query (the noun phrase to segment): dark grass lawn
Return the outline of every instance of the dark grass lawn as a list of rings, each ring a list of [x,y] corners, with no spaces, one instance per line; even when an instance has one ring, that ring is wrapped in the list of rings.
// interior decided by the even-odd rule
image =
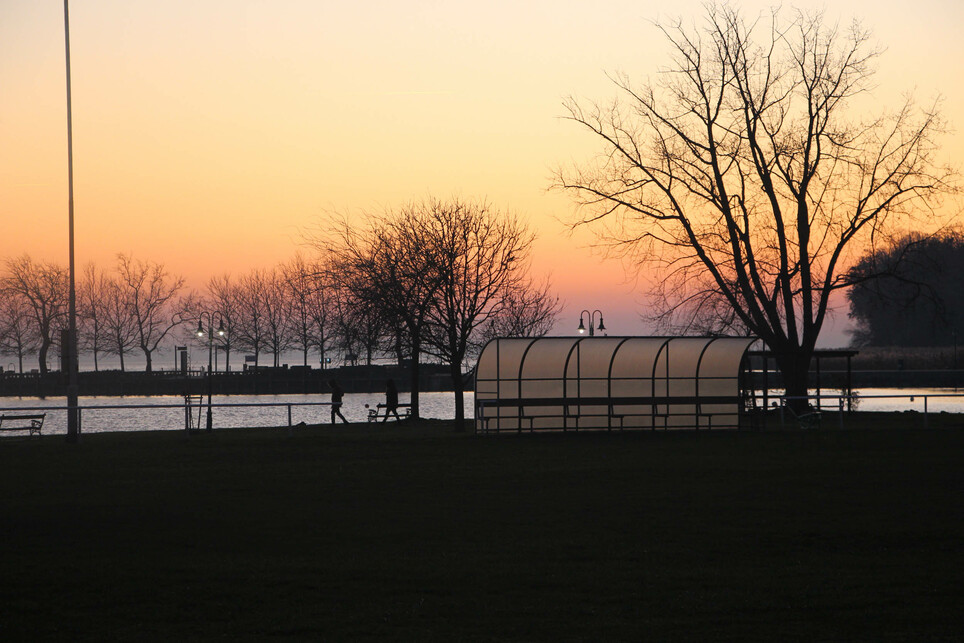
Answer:
[[[204,640],[597,641],[961,641],[964,635],[964,429],[587,434],[486,437],[454,432],[451,423],[425,422],[398,425],[216,431],[212,434],[142,433],[85,436],[80,445],[66,445],[61,437],[0,439],[0,641]]]

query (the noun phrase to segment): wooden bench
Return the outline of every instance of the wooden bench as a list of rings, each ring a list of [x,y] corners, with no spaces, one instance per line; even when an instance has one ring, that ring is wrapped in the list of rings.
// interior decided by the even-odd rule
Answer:
[[[386,420],[388,416],[387,411],[387,406],[383,403],[379,403],[373,408],[368,408],[367,422],[376,422],[381,418],[382,420]],[[409,419],[411,416],[411,404],[399,404],[397,408],[400,420]]]
[[[798,415],[790,405],[784,405],[785,409],[789,410],[790,414],[796,421],[801,429],[812,429],[819,428],[822,420],[822,413],[818,410],[813,410],[799,414]]]
[[[571,413],[568,408],[565,408],[563,414],[541,413],[533,413],[523,408],[522,413],[518,418],[519,422],[518,432],[522,432],[522,421],[529,421],[529,432],[535,431],[534,421],[540,419],[563,419],[563,425],[562,430],[565,431],[571,428],[578,430],[578,421],[580,416]],[[485,418],[486,430],[488,430],[488,421],[491,419],[499,419],[497,418]],[[569,421],[576,422],[570,428]]]
[[[41,434],[46,414],[32,414],[16,415],[4,414],[0,415],[0,431],[28,430],[30,435]],[[13,426],[8,426],[11,422],[16,424]]]
[[[519,424],[516,431],[522,433],[522,422],[529,422],[528,430],[532,432],[538,430],[535,426],[535,421],[541,419],[562,420],[564,426],[552,428],[564,431],[571,429],[576,431],[580,430],[579,423],[580,418],[609,418],[619,421],[619,430],[623,430],[623,421],[624,415],[613,414],[611,406],[608,413],[577,413],[570,409],[570,404],[558,405],[563,407],[563,413],[553,413],[533,411],[533,405],[523,405],[519,415],[503,416],[483,416],[484,430],[488,433],[490,420],[509,419],[517,419]],[[612,430],[613,426],[593,427],[593,429],[603,429]]]

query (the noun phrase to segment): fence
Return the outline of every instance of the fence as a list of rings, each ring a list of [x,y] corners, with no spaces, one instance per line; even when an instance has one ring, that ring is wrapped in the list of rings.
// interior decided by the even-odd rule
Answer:
[[[908,405],[890,409],[879,409],[878,412],[921,412],[923,427],[928,429],[928,415],[945,412],[964,413],[964,393],[926,393],[915,392],[904,394],[850,395],[810,395],[805,398],[781,395],[778,402],[773,403],[779,406],[781,427],[794,422],[792,417],[787,416],[787,401],[806,399],[815,411],[836,413],[838,427],[844,428],[846,415],[851,412],[847,407],[853,403],[892,400],[897,401],[906,400]],[[936,408],[935,401],[950,399],[960,403],[951,410]]]
[[[964,413],[964,393],[930,393],[911,392],[904,394],[861,395],[857,398],[861,404],[885,401],[906,402],[889,409],[878,409],[883,412],[911,411],[920,413],[922,427],[928,427],[929,416],[942,412]],[[261,409],[283,409],[283,416],[277,424],[267,424],[263,426],[293,426],[293,409],[304,407],[330,407],[330,401],[314,402],[272,402],[240,403],[212,402],[212,409],[238,409],[243,412]],[[827,417],[826,425],[835,423],[839,427],[844,429],[849,412],[846,407],[849,396],[821,394],[807,397],[815,409],[823,412]],[[171,404],[81,405],[77,408],[81,418],[86,414],[103,411],[119,413],[125,411],[154,410],[177,410],[186,411],[186,404]],[[69,407],[64,406],[37,405],[33,406],[0,406],[0,413],[14,413],[56,412],[65,415]],[[795,422],[786,409],[786,403],[790,398],[776,394],[774,404],[779,409],[772,409],[778,416],[781,427],[794,426]],[[173,422],[163,427],[138,425],[138,431],[146,428],[161,429],[180,429]],[[200,406],[206,411],[207,405],[205,400]],[[238,426],[253,426],[250,422]],[[192,407],[197,410],[196,402]]]
[[[154,410],[179,410],[184,412],[184,430],[199,429],[202,422],[200,412],[208,408],[208,404],[199,396],[185,396],[184,402],[180,404],[173,403],[163,404],[137,404],[77,405],[78,425],[83,432],[83,419],[86,411],[88,415],[94,412],[106,411],[110,412]],[[278,408],[285,410],[288,429],[293,426],[292,409],[299,407],[331,407],[331,401],[322,402],[276,402],[236,403],[214,402],[210,404],[210,409],[255,409]],[[70,407],[64,406],[37,405],[32,406],[0,407],[0,413],[20,414],[26,412],[35,413],[68,412]],[[165,426],[153,425],[146,428],[156,430],[165,430],[177,428],[169,424]],[[195,409],[199,411],[196,423],[192,414]],[[144,428],[142,423],[140,430]]]

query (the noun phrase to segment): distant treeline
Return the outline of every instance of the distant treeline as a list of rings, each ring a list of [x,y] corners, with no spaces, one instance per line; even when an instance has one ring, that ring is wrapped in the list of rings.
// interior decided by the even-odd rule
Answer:
[[[850,270],[857,283],[848,293],[850,315],[856,323],[853,339],[856,346],[952,347],[964,339],[964,239],[959,229],[933,238],[909,234],[887,247],[867,254]]]
[[[330,394],[329,380],[337,380],[342,389],[348,392],[384,392],[388,378],[401,383],[401,391],[407,391],[407,369],[401,366],[382,366],[374,365],[323,369],[304,367],[268,367],[250,368],[239,371],[212,373],[210,383],[213,395],[226,395]],[[79,392],[81,396],[166,395],[198,395],[207,393],[208,379],[205,371],[185,371],[123,372],[114,370],[97,372],[89,371],[79,373]],[[15,397],[46,397],[63,395],[66,377],[62,371],[50,371],[46,374],[34,373],[21,374],[9,372],[0,373],[0,396]],[[427,363],[420,371],[420,391],[452,391],[447,366]],[[471,387],[471,374],[466,376],[467,384]]]

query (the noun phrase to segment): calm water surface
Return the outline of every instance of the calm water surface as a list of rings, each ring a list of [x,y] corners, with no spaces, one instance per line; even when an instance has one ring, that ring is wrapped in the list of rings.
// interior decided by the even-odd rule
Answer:
[[[184,400],[181,396],[84,397],[80,399],[83,433],[149,430],[183,430],[185,426]],[[313,424],[330,422],[329,406],[296,406],[305,403],[329,402],[328,395],[261,395],[257,396],[213,396],[213,428],[269,426],[287,426],[290,405],[291,423],[305,422]],[[863,389],[855,391],[858,397],[856,411],[924,411],[926,402],[928,412],[951,412],[964,413],[964,389]],[[0,409],[8,413],[33,407],[48,409],[44,429],[44,434],[66,434],[66,411],[56,409],[67,405],[65,397],[25,398],[0,398]],[[454,394],[450,392],[430,392],[420,394],[421,415],[426,418],[454,419]],[[350,422],[364,422],[367,418],[367,405],[373,407],[384,400],[384,393],[345,394],[342,412]],[[465,417],[473,417],[474,394],[469,390],[465,394]],[[140,405],[174,405],[174,408],[99,408],[104,407],[135,407]],[[826,411],[836,407],[836,401],[825,402]],[[2,432],[0,436],[22,435],[22,432]],[[205,423],[206,409],[201,409],[201,426]],[[403,393],[399,402],[408,403],[410,397]],[[194,406],[192,416],[197,423],[198,408]],[[217,406],[219,404],[240,406]]]

